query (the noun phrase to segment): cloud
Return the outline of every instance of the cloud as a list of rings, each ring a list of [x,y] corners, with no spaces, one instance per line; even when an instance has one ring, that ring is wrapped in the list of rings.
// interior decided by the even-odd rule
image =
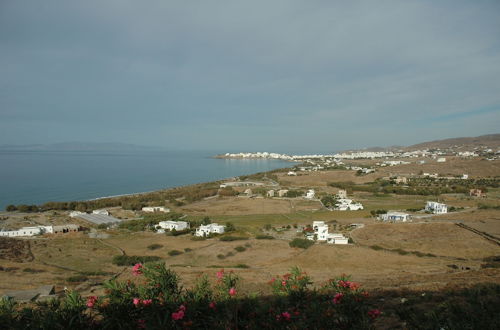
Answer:
[[[421,142],[422,123],[432,122],[434,138],[495,132],[479,124],[459,131],[453,130],[453,123],[459,123],[463,116],[474,117],[477,110],[500,105],[500,43],[500,6],[497,2],[433,1],[406,2],[388,1],[345,3],[326,1],[254,1],[247,3],[228,1],[203,2],[125,1],[98,1],[72,2],[48,0],[44,1],[3,2],[0,6],[0,119],[0,137],[5,143],[38,141],[47,125],[55,129],[48,142],[103,139],[144,144],[161,144],[205,148],[215,145],[230,148],[241,146],[258,149],[317,146],[317,140],[328,141],[328,148],[337,149],[349,144],[393,144],[397,141]],[[14,132],[21,130],[27,133],[21,137]]]

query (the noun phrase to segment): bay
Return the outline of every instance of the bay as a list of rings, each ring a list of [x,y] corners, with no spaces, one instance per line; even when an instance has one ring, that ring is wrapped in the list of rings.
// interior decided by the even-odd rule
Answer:
[[[289,167],[293,164],[286,161],[262,159],[216,159],[211,156],[222,152],[206,151],[132,151],[128,152],[58,151],[0,151],[0,211],[10,204],[40,204],[50,201],[64,201],[81,200],[158,190],[173,187],[211,181],[280,168]]]

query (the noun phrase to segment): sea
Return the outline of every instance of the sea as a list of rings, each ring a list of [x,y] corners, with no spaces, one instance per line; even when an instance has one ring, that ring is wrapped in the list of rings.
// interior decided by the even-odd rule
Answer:
[[[219,159],[212,157],[223,152],[210,151],[81,151],[0,151],[0,211],[10,204],[42,204],[49,201],[65,201],[82,200],[152,191],[179,186],[212,181],[281,168],[289,167],[294,164],[288,161],[265,159]]]

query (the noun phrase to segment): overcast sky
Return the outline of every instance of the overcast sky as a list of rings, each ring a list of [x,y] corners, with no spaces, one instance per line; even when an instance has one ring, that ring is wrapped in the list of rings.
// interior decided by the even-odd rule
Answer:
[[[499,133],[500,121],[500,1],[259,1],[136,1],[0,0],[0,144],[56,143],[70,141],[119,142],[175,148],[237,151],[324,152],[368,146],[407,145],[434,139]]]

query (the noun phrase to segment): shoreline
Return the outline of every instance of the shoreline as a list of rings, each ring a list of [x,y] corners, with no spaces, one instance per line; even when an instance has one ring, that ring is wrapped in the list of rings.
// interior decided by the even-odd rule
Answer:
[[[157,193],[165,192],[176,189],[180,189],[198,186],[199,185],[215,184],[221,182],[227,181],[233,179],[243,176],[251,176],[260,173],[268,173],[273,171],[286,169],[290,167],[285,166],[265,171],[254,172],[242,174],[237,176],[227,177],[222,178],[210,181],[204,181],[181,185],[177,185],[153,190],[120,194],[106,196],[102,196],[93,198],[61,201],[62,200],[49,200],[44,202],[38,203],[27,203],[11,204],[16,206],[21,205],[35,205],[39,207],[47,203],[69,203],[76,202],[74,203],[85,202],[92,202],[125,197],[131,197]],[[0,214],[7,212],[5,209],[9,204],[8,204],[0,210]],[[279,159],[268,159],[271,160],[281,160]]]

